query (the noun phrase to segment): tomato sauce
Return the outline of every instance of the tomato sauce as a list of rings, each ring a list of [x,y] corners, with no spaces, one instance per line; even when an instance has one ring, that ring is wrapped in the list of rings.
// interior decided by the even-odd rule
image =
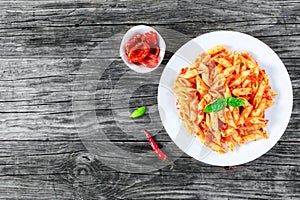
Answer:
[[[136,35],[127,42],[125,49],[126,54],[130,63],[134,63],[149,68],[154,68],[158,65],[159,61],[159,52],[160,54],[159,42],[157,33],[153,31],[150,31],[144,34],[138,34]]]

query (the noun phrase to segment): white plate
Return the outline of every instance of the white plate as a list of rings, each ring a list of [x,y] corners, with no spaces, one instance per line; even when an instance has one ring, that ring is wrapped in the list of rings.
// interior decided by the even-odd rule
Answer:
[[[227,31],[218,31],[202,35],[188,42],[179,49],[172,57],[163,71],[158,89],[158,106],[162,122],[168,134],[179,148],[192,157],[205,163],[218,166],[226,166],[239,165],[253,160],[263,155],[273,147],[283,134],[288,124],[291,115],[293,102],[292,87],[288,73],[284,65],[278,56],[271,48],[261,41],[249,35],[237,32]],[[201,143],[198,138],[187,133],[180,120],[175,106],[176,96],[171,90],[174,86],[175,80],[181,68],[189,66],[197,57],[199,54],[217,45],[225,45],[229,50],[247,51],[253,55],[260,65],[262,69],[265,69],[269,77],[271,86],[273,91],[277,92],[279,96],[274,98],[275,105],[270,108],[266,111],[266,118],[269,120],[267,128],[269,139],[263,139],[245,144],[240,147],[236,147],[235,151],[224,154],[219,154],[210,150]]]

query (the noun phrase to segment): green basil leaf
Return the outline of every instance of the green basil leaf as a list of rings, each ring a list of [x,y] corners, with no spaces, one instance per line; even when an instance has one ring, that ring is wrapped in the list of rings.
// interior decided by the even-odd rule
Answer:
[[[225,100],[227,104],[231,106],[236,108],[242,106],[246,105],[244,104],[246,103],[242,100],[235,97],[227,97]]]
[[[136,118],[144,115],[146,111],[146,106],[143,106],[137,109],[132,113],[130,117],[132,118]]]
[[[223,109],[226,105],[226,101],[224,99],[220,98],[218,98],[218,99],[211,103],[205,107],[204,112],[218,112]]]

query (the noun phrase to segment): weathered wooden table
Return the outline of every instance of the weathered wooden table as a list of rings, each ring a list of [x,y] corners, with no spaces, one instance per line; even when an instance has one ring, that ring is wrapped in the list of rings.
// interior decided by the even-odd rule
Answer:
[[[0,199],[152,199],[156,198],[171,199],[240,199],[244,198],[263,199],[300,199],[300,141],[299,137],[300,101],[300,65],[300,2],[295,0],[281,1],[202,1],[146,1],[65,0],[1,0],[0,5],[0,128]],[[232,168],[215,167],[199,162],[176,149],[161,124],[157,111],[157,82],[163,67],[152,73],[151,80],[130,71],[123,63],[118,55],[119,44],[123,34],[131,27],[139,24],[145,24],[180,34],[180,39],[171,34],[165,34],[168,50],[163,64],[166,64],[174,51],[191,38],[201,34],[217,30],[231,30],[243,32],[253,35],[267,44],[278,54],[288,69],[293,84],[294,100],[293,112],[287,129],[280,141],[267,153],[255,161]],[[151,150],[147,141],[141,131],[141,127],[147,127],[158,134],[154,137],[161,147],[170,147],[175,157],[175,168],[171,171],[168,166],[162,166]],[[150,109],[149,114],[134,122],[124,116],[140,105],[147,105]],[[110,153],[116,149],[118,153]]]

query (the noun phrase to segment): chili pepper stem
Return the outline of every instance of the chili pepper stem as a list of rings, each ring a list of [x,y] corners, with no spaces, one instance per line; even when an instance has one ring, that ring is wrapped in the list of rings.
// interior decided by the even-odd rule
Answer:
[[[175,165],[174,162],[167,158],[166,158],[162,161],[164,161],[168,162],[170,166],[170,170],[174,170],[173,169]]]

